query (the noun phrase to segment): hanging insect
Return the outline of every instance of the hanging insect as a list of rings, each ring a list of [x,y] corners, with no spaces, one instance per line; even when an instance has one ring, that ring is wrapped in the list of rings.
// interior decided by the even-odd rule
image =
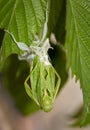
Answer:
[[[48,54],[47,52],[49,48],[51,48],[48,37],[47,39],[46,37],[47,29],[47,20],[44,25],[44,30],[43,35],[41,40],[36,36],[35,35],[36,39],[34,42],[35,43],[34,45],[32,44],[28,47],[25,43],[19,42],[17,42],[13,34],[11,33],[7,30],[5,30],[11,37],[18,47],[22,52],[22,54],[17,57],[21,60],[26,60],[30,65],[30,73],[26,79],[24,83],[25,89],[30,98],[34,100],[38,106],[46,112],[49,112],[52,108],[59,89],[61,80],[60,77],[50,62],[48,58]]]
[[[37,51],[35,50],[36,51],[36,55],[32,63],[31,62],[30,74],[25,81],[25,87],[26,91],[31,98],[36,102],[38,106],[46,112],[49,112],[52,108],[52,106],[54,102],[58,92],[60,84],[60,78],[58,74],[51,64],[48,59],[48,57],[45,53],[43,48],[43,45],[42,48],[37,49]],[[49,42],[44,43],[47,45],[48,43]]]

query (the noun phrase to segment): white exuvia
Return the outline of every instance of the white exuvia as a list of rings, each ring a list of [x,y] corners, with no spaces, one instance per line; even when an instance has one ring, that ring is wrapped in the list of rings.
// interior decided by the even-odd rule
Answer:
[[[7,30],[4,31],[7,32],[9,35],[10,33],[10,37],[11,36],[13,40],[21,51],[24,52],[22,54],[17,57],[21,60],[25,60],[29,62],[33,61],[33,60],[36,54],[37,55],[38,55],[40,59],[40,61],[41,61],[46,65],[50,65],[50,63],[48,57],[48,53],[47,52],[49,48],[51,48],[48,37],[45,41],[43,41],[44,39],[40,41],[39,40],[37,41],[35,40],[36,45],[32,45],[32,44],[28,47],[25,43],[21,42],[17,42],[13,34],[11,33]]]

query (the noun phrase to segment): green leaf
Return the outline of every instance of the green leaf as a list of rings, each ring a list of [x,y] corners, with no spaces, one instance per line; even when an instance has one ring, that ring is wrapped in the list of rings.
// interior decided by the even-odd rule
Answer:
[[[11,32],[13,34],[17,41],[22,42],[23,42],[28,45],[32,44],[32,40],[34,39],[35,35],[36,34],[40,34],[42,28],[45,20],[46,10],[46,8],[47,0],[0,0],[0,28],[5,28]],[[12,53],[16,53],[19,54],[20,52],[20,51],[17,46],[13,41],[9,35],[7,34],[6,34],[3,41],[2,52],[2,64],[8,56]]]
[[[48,35],[50,35],[52,31],[55,35],[57,40],[57,41],[61,41],[59,42],[64,43],[65,39],[65,27],[66,13],[66,0],[50,0],[49,7],[49,11],[48,26]]]
[[[76,78],[79,79],[80,79],[81,86],[83,94],[84,104],[83,116],[82,117],[81,123],[84,124],[87,119],[87,118],[90,113],[90,0],[67,0],[67,14],[66,31],[67,31],[66,42],[67,53],[68,67],[71,66],[73,75],[76,75]],[[90,116],[89,117],[90,119]]]

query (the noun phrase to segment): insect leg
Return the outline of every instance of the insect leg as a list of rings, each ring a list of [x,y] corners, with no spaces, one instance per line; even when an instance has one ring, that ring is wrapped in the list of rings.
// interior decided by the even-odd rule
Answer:
[[[9,31],[5,29],[4,31],[8,33],[16,44],[20,50],[25,51],[30,51],[30,49],[26,44],[21,42],[17,42],[13,34],[9,32]]]
[[[56,97],[60,86],[61,80],[59,75],[56,71],[53,66],[52,66],[57,77],[57,80],[55,88],[55,92],[53,100],[54,101]]]
[[[12,38],[15,43],[17,44],[17,42],[13,34],[8,31],[9,30],[4,29],[4,31],[8,33]]]
[[[36,89],[37,85],[36,87],[37,83],[36,85],[34,80],[33,82],[34,78],[33,80],[33,74],[36,70],[37,66],[39,62],[37,60],[35,67],[33,64],[33,62],[30,69],[30,73],[28,77],[26,79],[24,83],[26,91],[30,98],[31,98],[35,101],[38,106],[40,106],[38,101],[37,96],[34,95],[37,95]],[[29,79],[31,83],[31,88],[28,83]],[[34,76],[35,79],[38,78]],[[32,67],[34,66],[34,68]],[[36,76],[37,76],[37,75],[36,74]]]
[[[48,30],[47,26],[48,18],[48,5],[47,3],[46,15],[46,20],[44,24],[43,31],[43,35],[41,40],[41,44],[43,42],[47,34],[47,30]]]
[[[27,82],[28,82],[29,78],[30,80],[30,74],[26,79],[24,83],[25,89],[29,97],[36,102],[36,103],[39,107],[39,104],[36,98],[33,96],[32,91],[30,87]]]

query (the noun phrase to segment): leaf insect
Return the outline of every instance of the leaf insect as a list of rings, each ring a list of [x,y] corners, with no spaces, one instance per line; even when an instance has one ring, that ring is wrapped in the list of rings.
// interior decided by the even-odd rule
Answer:
[[[46,21],[44,25],[44,29],[42,38],[43,39],[39,40],[38,36],[35,36],[35,39],[37,39],[33,42],[37,44],[33,45],[32,43],[29,47],[24,43],[20,42],[17,42],[13,34],[11,33],[7,30],[5,30],[12,38],[13,40],[21,51],[23,52],[22,54],[18,56],[20,60],[26,60],[30,65],[30,73],[26,79],[24,83],[25,89],[30,98],[34,100],[38,106],[46,112],[48,112],[52,110],[53,104],[57,95],[60,85],[61,80],[60,77],[50,62],[48,58],[48,54],[47,52],[49,48],[51,48],[49,41],[49,38],[45,39],[47,30],[47,15],[46,17]]]
[[[38,106],[46,112],[49,112],[52,108],[52,106],[54,102],[57,95],[60,84],[60,78],[58,74],[51,64],[50,65],[46,65],[46,67],[43,62],[39,61],[39,60],[36,56],[36,59],[34,61],[30,71],[30,74],[25,81],[25,85],[26,91],[31,98],[36,102]]]

